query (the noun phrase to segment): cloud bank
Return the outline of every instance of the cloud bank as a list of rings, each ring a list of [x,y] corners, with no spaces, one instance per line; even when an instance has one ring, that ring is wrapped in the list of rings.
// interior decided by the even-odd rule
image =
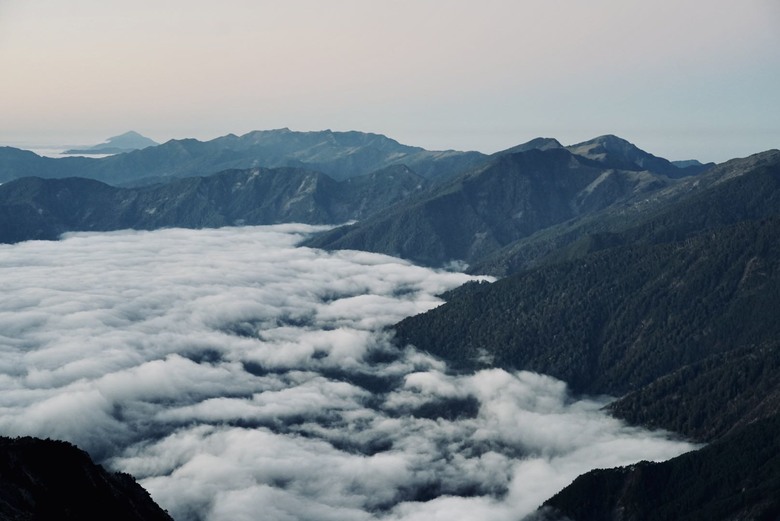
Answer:
[[[519,519],[586,470],[632,463],[641,459],[662,460],[692,449],[688,444],[624,425],[600,412],[601,400],[573,400],[563,382],[534,373],[488,370],[472,375],[453,375],[442,362],[409,347],[396,349],[384,327],[441,303],[435,295],[469,280],[465,274],[428,270],[391,257],[354,251],[325,252],[296,246],[300,239],[318,228],[301,225],[69,235],[61,242],[28,242],[0,249],[0,434],[58,438],[74,442],[111,468],[132,473],[177,521],[202,520],[424,520]]]

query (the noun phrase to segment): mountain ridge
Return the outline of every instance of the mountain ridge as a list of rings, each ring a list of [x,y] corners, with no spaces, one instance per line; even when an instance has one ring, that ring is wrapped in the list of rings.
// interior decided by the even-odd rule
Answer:
[[[338,180],[359,176],[397,164],[404,164],[431,181],[454,175],[483,161],[487,156],[478,152],[430,151],[402,144],[383,135],[358,132],[335,132],[331,131],[299,132],[286,129],[255,131],[239,136],[231,134],[206,141],[189,138],[169,141],[162,144],[103,158],[71,157],[58,159],[24,156],[9,147],[0,148],[0,183],[27,176],[48,178],[67,177],[86,177],[117,185],[151,184],[179,177],[202,176],[230,169],[294,167],[320,171]]]
[[[775,414],[704,448],[661,463],[641,462],[627,467],[594,470],[575,479],[573,483],[545,502],[540,514],[530,518],[551,521],[648,521],[658,519],[672,519],[689,521],[734,520],[772,520],[780,517],[780,501],[777,494],[780,484],[780,415]]]
[[[550,226],[626,201],[639,194],[657,190],[673,182],[667,177],[647,172],[627,171],[605,168],[596,161],[574,154],[563,148],[551,148],[546,150],[532,149],[522,152],[496,155],[483,166],[459,176],[448,183],[433,187],[431,192],[370,220],[323,234],[310,240],[308,245],[329,249],[360,249],[399,256],[428,265],[439,266],[454,261],[473,263],[513,242]]]
[[[118,521],[172,521],[171,517],[153,501],[147,492],[128,474],[107,472],[102,466],[95,464],[85,452],[65,441],[43,440],[29,437],[17,438],[0,437],[0,519],[9,520],[42,521],[46,520],[79,521],[86,519],[110,519]]]
[[[338,224],[363,217],[393,204],[426,187],[428,182],[405,167],[392,167],[361,177],[338,182],[318,172],[294,168],[231,170],[205,177],[189,177],[163,184],[137,188],[119,188],[94,180],[79,178],[50,179],[24,178],[0,186],[0,242],[10,243],[33,239],[55,240],[62,233],[72,231],[105,231],[123,229],[153,229],[172,226],[192,228],[301,222],[312,224]]]
[[[18,164],[19,155],[11,151],[11,147],[0,147],[0,183],[30,175],[47,178],[64,177],[87,177],[117,185],[150,184],[178,177],[207,175],[233,168],[297,166],[320,171],[338,180],[361,175],[395,164],[404,164],[431,181],[446,180],[475,167],[492,157],[478,152],[453,150],[433,151],[401,143],[381,134],[354,131],[338,132],[330,130],[303,132],[283,128],[252,131],[242,135],[229,134],[205,141],[190,138],[170,140],[159,145],[146,147],[99,159],[79,156],[64,158],[28,158],[26,164]],[[555,138],[538,138],[493,155],[538,149],[562,148]],[[708,165],[677,168],[669,162],[635,148],[640,157],[654,158],[653,164],[662,165],[671,176],[688,175]],[[95,153],[109,153],[105,148]],[[632,170],[637,166],[629,162]]]

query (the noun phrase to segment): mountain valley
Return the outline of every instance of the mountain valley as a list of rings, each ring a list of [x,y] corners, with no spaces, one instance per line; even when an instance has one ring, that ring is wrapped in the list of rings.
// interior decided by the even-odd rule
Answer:
[[[301,246],[335,257],[368,252],[400,257],[413,264],[499,278],[494,282],[472,281],[441,294],[445,302],[383,327],[394,348],[382,352],[377,367],[408,355],[411,348],[440,362],[452,378],[498,371],[513,375],[527,370],[564,381],[572,400],[612,395],[603,411],[634,426],[667,432],[703,447],[669,460],[589,471],[552,497],[532,519],[778,519],[780,371],[780,151],[772,150],[714,165],[694,161],[672,162],[645,152],[612,134],[565,147],[554,138],[540,138],[491,155],[453,151],[436,152],[400,144],[385,136],[355,132],[295,132],[285,129],[226,136],[209,141],[177,140],[101,159],[73,158],[53,159],[6,147],[0,150],[0,242],[10,244],[36,240],[57,241],[64,233],[178,228],[199,229],[295,223],[329,226],[322,232],[301,234]],[[416,404],[412,417],[451,423],[476,418],[486,403],[472,394],[447,391],[446,399]],[[422,504],[451,495],[507,494],[434,486],[408,494]],[[401,389],[362,368],[383,401]],[[255,378],[271,378],[290,370],[243,362]],[[240,319],[230,336],[264,338],[249,319]],[[309,324],[317,314],[292,315],[276,319],[280,328]],[[312,363],[328,366],[330,355],[312,353]],[[293,428],[313,437],[303,418]]]

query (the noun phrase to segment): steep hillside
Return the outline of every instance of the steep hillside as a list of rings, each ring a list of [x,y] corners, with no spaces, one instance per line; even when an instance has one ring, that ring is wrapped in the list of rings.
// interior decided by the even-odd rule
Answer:
[[[686,162],[679,166],[663,158],[655,156],[640,149],[633,144],[623,139],[613,135],[604,135],[587,141],[566,147],[570,152],[603,164],[608,167],[627,170],[646,171],[662,174],[675,178],[696,174],[713,165],[704,165],[700,163]]]
[[[704,448],[661,463],[642,462],[632,466],[613,469],[595,470],[577,478],[574,482],[546,502],[543,518],[547,520],[592,521],[636,521],[665,520],[692,521],[733,520],[777,520],[780,515],[780,415],[775,414]]]
[[[206,177],[194,177],[142,188],[116,188],[97,181],[80,178],[53,179],[25,178],[0,186],[0,242],[16,242],[32,239],[55,239],[65,231],[104,231],[128,228],[139,229],[153,229],[172,226],[194,228],[249,224],[270,224],[282,222],[301,222],[313,224],[335,224],[362,217],[404,199],[426,187],[428,182],[403,167],[396,167],[338,183],[321,173],[292,168],[235,170]]]
[[[649,385],[631,393],[609,405],[608,409],[615,416],[651,428],[661,428],[703,441],[711,441],[738,430],[761,418],[771,415],[780,410],[780,339],[772,339],[761,343],[711,356],[699,362],[683,366]]]
[[[598,211],[636,196],[669,185],[670,179],[650,173],[604,169],[593,161],[576,156],[561,148],[553,148],[546,150],[533,149],[525,152],[500,154],[487,164],[417,198],[363,222],[324,234],[311,240],[310,245],[330,249],[357,249],[391,254],[429,265],[441,265],[451,261],[474,262],[514,241],[561,222]]]
[[[698,439],[710,439],[773,411],[780,382],[771,368],[777,365],[777,342],[780,332],[775,310],[780,307],[780,217],[762,220],[747,221],[678,242],[617,247],[566,262],[524,272],[489,285],[475,285],[456,292],[448,303],[427,313],[406,319],[395,326],[398,344],[412,344],[465,369],[492,366],[531,370],[562,378],[577,392],[619,395],[636,392],[614,406],[620,416],[646,425],[666,427]],[[750,395],[761,388],[761,396]]]
[[[10,438],[0,437],[0,519],[20,521],[82,521],[88,519],[97,519],[123,521],[171,521],[171,517],[152,501],[148,493],[127,474],[109,472],[92,462],[86,453],[65,442],[27,438]]]
[[[754,219],[775,215],[780,201],[780,151],[770,150],[747,158],[728,161],[697,176],[680,180],[660,189],[642,194],[632,200],[542,230],[528,237],[520,239],[485,257],[471,267],[472,273],[486,273],[503,276],[546,263],[574,257],[617,245],[644,242],[658,243],[673,240],[680,240],[706,229],[713,229],[748,219]]]

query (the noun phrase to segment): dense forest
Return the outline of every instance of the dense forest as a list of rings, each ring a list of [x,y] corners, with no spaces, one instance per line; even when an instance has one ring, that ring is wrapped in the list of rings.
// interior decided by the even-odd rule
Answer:
[[[545,503],[545,520],[566,519],[596,521],[646,521],[655,520],[708,521],[720,519],[736,519],[771,521],[780,518],[780,435],[780,415],[774,414],[704,448],[661,463],[642,462],[628,467],[596,470],[579,477],[568,487]]]
[[[623,394],[640,388],[681,367],[743,347],[764,345],[779,337],[780,326],[774,318],[780,301],[780,218],[749,221],[676,242],[622,246],[590,254],[584,257],[524,272],[489,285],[478,285],[429,313],[404,320],[395,327],[399,344],[409,343],[440,356],[465,370],[491,365],[542,372],[566,380],[574,392]]]
[[[85,452],[66,442],[25,437],[21,438],[0,437],[0,519],[19,521],[82,521],[88,519],[97,519],[121,521],[172,521],[170,516],[152,501],[148,493],[129,474],[108,472],[101,466],[95,464]]]
[[[492,366],[536,371],[564,379],[574,394],[609,394],[619,398],[608,405],[611,414],[641,426],[664,429],[711,445],[661,464],[643,462],[626,468],[594,471],[581,477],[549,501],[537,517],[545,519],[601,520],[700,519],[777,519],[780,514],[780,462],[778,458],[780,390],[780,226],[780,153],[771,152],[732,162],[658,192],[643,211],[635,203],[546,229],[488,258],[482,266],[492,266],[495,273],[514,273],[494,283],[471,283],[443,295],[447,303],[424,314],[405,319],[394,327],[398,345],[410,344],[437,355],[465,372]]]

